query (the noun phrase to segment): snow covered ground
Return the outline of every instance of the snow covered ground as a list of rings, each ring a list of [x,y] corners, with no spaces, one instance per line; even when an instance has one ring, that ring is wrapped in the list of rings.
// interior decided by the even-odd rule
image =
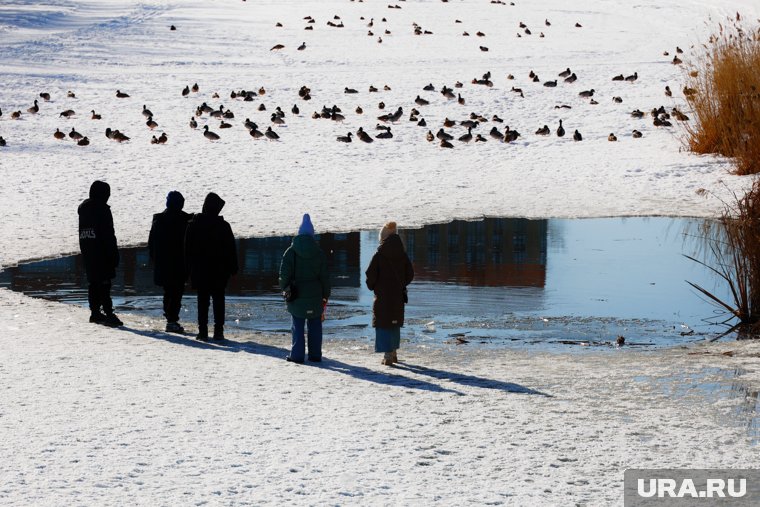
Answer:
[[[152,212],[160,211],[168,189],[182,190],[191,212],[211,189],[228,201],[224,213],[239,236],[291,233],[306,210],[320,230],[357,230],[395,219],[403,226],[482,216],[573,217],[645,215],[712,216],[720,209],[720,199],[698,195],[700,188],[723,197],[751,180],[730,175],[726,161],[681,152],[680,129],[659,129],[628,114],[634,109],[685,107],[680,89],[683,69],[669,63],[677,45],[688,50],[707,36],[705,21],[739,13],[757,19],[757,4],[748,0],[517,2],[514,7],[485,1],[353,1],[63,0],[13,0],[0,3],[0,134],[8,143],[0,149],[0,264],[77,251],[76,209],[94,178],[110,182],[117,235],[122,245],[145,242]],[[735,419],[738,398],[713,396],[694,386],[741,365],[749,391],[757,393],[758,347],[750,344],[715,345],[707,351],[738,350],[733,356],[693,355],[681,350],[642,354],[532,355],[508,350],[486,357],[463,350],[431,353],[419,347],[405,352],[409,365],[387,373],[365,343],[327,346],[327,361],[319,367],[297,367],[282,361],[284,336],[234,336],[229,347],[204,346],[151,331],[160,324],[126,316],[129,332],[88,327],[85,310],[30,300],[4,290],[0,291],[0,451],[0,502],[15,504],[404,504],[622,504],[622,471],[631,466],[751,466],[757,461],[756,436]],[[424,138],[447,118],[461,122],[472,113],[503,118],[505,123],[486,122],[475,130],[489,140],[444,149]],[[342,144],[334,138],[361,127],[375,135],[376,116],[404,108],[392,139]],[[242,123],[249,117],[264,131],[277,105],[286,113],[278,142],[251,139]],[[187,123],[203,101],[233,110],[230,130],[204,115],[195,131]],[[523,134],[516,143],[496,143],[487,132],[507,125]],[[52,138],[57,128],[66,133],[74,128],[91,139],[89,147]],[[310,118],[312,112],[334,104],[343,109],[344,122]],[[426,84],[455,86],[465,104],[422,89]],[[552,88],[541,86],[569,66],[579,81]],[[532,133],[546,123],[554,132],[561,118],[569,135],[538,137]],[[251,102],[230,98],[231,90],[266,90]],[[104,137],[106,126],[126,133],[132,140],[122,145]],[[146,104],[160,126],[151,133],[141,113]],[[217,143],[206,141],[200,129],[205,124],[222,137]],[[490,70],[493,88],[470,83]],[[635,83],[611,81],[614,74],[639,74]],[[428,127],[407,121],[416,106]],[[577,95],[593,87],[598,106]],[[180,90],[197,82],[201,90],[183,98]],[[297,98],[302,85],[311,87],[312,101]],[[149,143],[163,131],[170,137],[166,146]],[[414,35],[413,22],[433,34]],[[460,125],[446,130],[458,137],[466,132]],[[58,115],[68,108],[77,114],[68,120]],[[541,77],[537,84],[527,79],[531,69]],[[38,98],[39,114],[26,112]],[[415,106],[417,94],[431,103]],[[577,128],[585,140],[571,141]],[[117,100],[117,88],[131,97]],[[509,89],[523,88],[524,99]]]
[[[84,325],[86,310],[66,305],[55,305],[0,291],[2,403],[0,407],[0,503],[24,505],[546,505],[622,505],[622,472],[629,467],[755,467],[757,460],[758,421],[742,409],[757,398],[744,398],[743,381],[758,385],[758,344],[723,344],[707,349],[712,355],[689,355],[685,348],[652,354],[627,351],[599,354],[531,354],[514,350],[482,355],[462,347],[453,350],[401,349],[402,366],[384,371],[366,343],[328,343],[323,364],[299,366],[283,361],[287,337],[237,336],[225,346],[209,345],[150,331],[155,324],[127,317],[127,330],[116,331]],[[752,371],[732,382],[733,371],[740,366]],[[719,355],[725,348],[736,351],[733,357]],[[714,393],[699,386],[705,383],[717,388]]]

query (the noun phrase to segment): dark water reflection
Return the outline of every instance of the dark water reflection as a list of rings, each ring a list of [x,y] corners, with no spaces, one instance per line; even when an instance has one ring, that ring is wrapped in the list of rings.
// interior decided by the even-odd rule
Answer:
[[[691,253],[684,244],[682,232],[695,224],[693,220],[666,218],[632,218],[624,219],[557,220],[489,219],[473,222],[459,221],[400,232],[417,271],[407,310],[406,338],[437,343],[452,339],[452,335],[465,335],[472,343],[501,344],[556,343],[571,340],[608,341],[623,334],[629,342],[665,345],[718,333],[720,329],[701,322],[713,314],[713,307],[700,299],[688,288],[687,279],[711,288],[716,288],[705,269],[684,258],[682,253]],[[287,237],[241,239],[238,243],[241,272],[230,283],[229,319],[235,327],[264,331],[286,330],[290,322],[276,291],[279,262],[291,239]],[[376,231],[319,235],[320,245],[328,255],[334,289],[325,332],[340,338],[368,338],[372,295],[363,285],[364,271],[378,243]],[[86,280],[80,255],[20,265],[0,273],[0,285],[34,296],[80,304],[86,303]],[[161,316],[160,288],[154,286],[146,247],[122,249],[122,262],[113,288],[119,310]],[[182,320],[194,321],[194,300],[187,296]]]

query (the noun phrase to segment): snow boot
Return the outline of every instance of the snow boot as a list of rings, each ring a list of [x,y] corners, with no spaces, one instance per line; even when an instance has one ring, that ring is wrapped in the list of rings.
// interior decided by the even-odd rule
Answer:
[[[199,327],[199,331],[196,337],[196,340],[204,342],[209,342],[209,340],[208,331],[206,327]]]
[[[166,326],[165,331],[169,333],[182,334],[186,333],[185,332],[184,328],[177,322],[168,322]]]
[[[105,320],[103,324],[109,327],[119,327],[123,326],[123,322],[113,313],[109,313],[105,315]]]
[[[89,322],[92,323],[100,324],[104,324],[107,318],[106,315],[98,311],[96,312],[92,312],[90,317],[89,318]]]

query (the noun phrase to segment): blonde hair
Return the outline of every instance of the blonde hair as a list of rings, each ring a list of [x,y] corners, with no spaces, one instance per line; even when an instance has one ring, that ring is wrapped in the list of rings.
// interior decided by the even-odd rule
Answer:
[[[390,221],[385,224],[380,231],[379,238],[381,242],[385,240],[388,236],[397,233],[397,225],[395,221]]]

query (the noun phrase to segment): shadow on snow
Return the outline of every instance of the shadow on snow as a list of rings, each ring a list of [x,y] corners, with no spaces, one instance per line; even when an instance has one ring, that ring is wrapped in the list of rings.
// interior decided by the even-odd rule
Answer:
[[[426,391],[455,394],[462,397],[466,394],[454,389],[449,388],[425,380],[412,378],[394,373],[399,370],[465,386],[497,390],[509,393],[551,396],[544,393],[513,383],[403,363],[397,364],[396,368],[380,371],[323,357],[320,363],[308,362],[303,364],[347,375],[360,380],[379,384]],[[289,349],[248,341],[244,342],[227,339],[221,342],[200,342],[190,337],[161,332],[136,329],[124,326],[121,330],[142,336],[198,349],[213,350],[236,353],[243,352],[282,359],[289,353]]]

